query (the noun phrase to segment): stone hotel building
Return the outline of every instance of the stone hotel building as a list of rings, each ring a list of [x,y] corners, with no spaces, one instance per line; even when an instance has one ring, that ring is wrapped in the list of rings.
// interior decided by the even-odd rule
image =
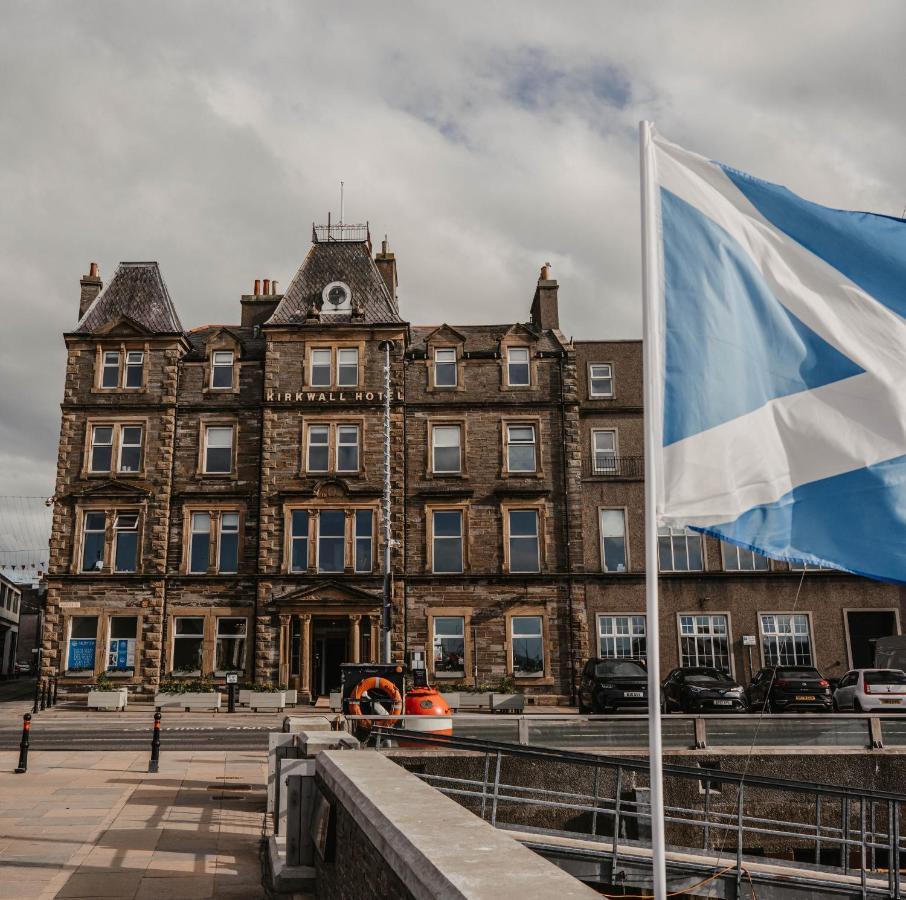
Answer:
[[[284,682],[311,699],[338,685],[341,662],[378,660],[383,584],[384,348],[390,343],[393,653],[399,661],[411,650],[424,650],[432,679],[475,685],[510,679],[538,703],[570,699],[576,676],[589,656],[645,656],[648,630],[659,628],[665,671],[678,664],[716,664],[742,678],[769,661],[813,663],[830,675],[870,660],[872,638],[899,632],[903,589],[831,571],[801,571],[687,532],[665,532],[659,537],[662,613],[659,623],[645,622],[644,573],[641,348],[639,341],[569,340],[559,328],[558,285],[546,266],[526,303],[527,321],[504,324],[409,324],[417,309],[398,298],[397,262],[386,243],[374,254],[367,226],[318,226],[306,257],[283,294],[265,278],[235,306],[224,300],[225,323],[185,329],[156,262],[122,262],[105,286],[95,265],[82,279],[78,323],[65,337],[67,358],[43,642],[43,674],[58,676],[61,690],[76,693],[102,673],[149,693],[161,678],[243,671],[248,679]]]

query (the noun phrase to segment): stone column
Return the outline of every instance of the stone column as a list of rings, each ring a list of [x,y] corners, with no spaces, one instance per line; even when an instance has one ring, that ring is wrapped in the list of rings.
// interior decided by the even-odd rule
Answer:
[[[289,662],[291,650],[291,641],[290,630],[291,616],[287,614],[281,614],[279,617],[280,629],[279,634],[278,683],[283,684],[288,684],[290,667]]]
[[[360,663],[360,629],[361,615],[349,615],[350,626],[349,633],[349,642],[350,644],[348,656],[350,662],[355,663]]]
[[[312,618],[311,614],[303,614],[300,616],[301,624],[301,637],[302,649],[301,672],[301,692],[311,698],[312,696],[311,672],[312,660]]]
[[[370,650],[371,658],[366,662],[373,663],[380,659],[379,634],[380,636],[379,628],[380,614],[370,617],[371,625],[371,642]]]

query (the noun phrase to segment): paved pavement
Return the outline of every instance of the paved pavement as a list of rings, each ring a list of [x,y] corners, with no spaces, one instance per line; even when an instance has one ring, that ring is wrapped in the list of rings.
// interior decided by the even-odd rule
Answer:
[[[196,900],[203,898],[262,898],[267,896],[261,884],[260,847],[265,824],[266,760],[260,752],[179,750],[162,754],[159,774],[147,774],[148,753],[140,751],[31,753],[28,773],[13,775],[18,754],[0,751],[0,899],[45,900],[52,898],[100,898]]]

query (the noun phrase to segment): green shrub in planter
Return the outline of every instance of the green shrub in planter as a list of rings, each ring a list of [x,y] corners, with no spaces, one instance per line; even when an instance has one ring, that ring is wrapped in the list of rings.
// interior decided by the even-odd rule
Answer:
[[[106,674],[102,673],[97,678],[93,685],[91,685],[90,690],[100,692],[112,692],[121,690],[123,686],[111,680]]]
[[[509,694],[516,693],[515,679],[511,676],[507,676],[495,682],[481,682],[477,684],[468,684],[463,681],[437,681],[437,688],[442,693],[469,693],[476,694],[499,693]]]
[[[286,690],[285,686],[279,685],[272,682],[259,682],[250,686],[250,690],[255,693],[279,693]]]
[[[167,676],[161,680],[158,689],[158,693],[167,694],[210,693],[216,690],[213,680],[210,676],[199,678],[175,678],[171,676]]]

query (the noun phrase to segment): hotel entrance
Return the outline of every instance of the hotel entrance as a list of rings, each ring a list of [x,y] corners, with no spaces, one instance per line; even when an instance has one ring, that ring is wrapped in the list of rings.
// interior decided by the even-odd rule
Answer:
[[[332,691],[339,691],[341,685],[340,668],[341,664],[349,661],[349,626],[346,621],[339,619],[327,619],[315,618],[313,625],[313,666],[311,683],[314,696],[327,696]]]

